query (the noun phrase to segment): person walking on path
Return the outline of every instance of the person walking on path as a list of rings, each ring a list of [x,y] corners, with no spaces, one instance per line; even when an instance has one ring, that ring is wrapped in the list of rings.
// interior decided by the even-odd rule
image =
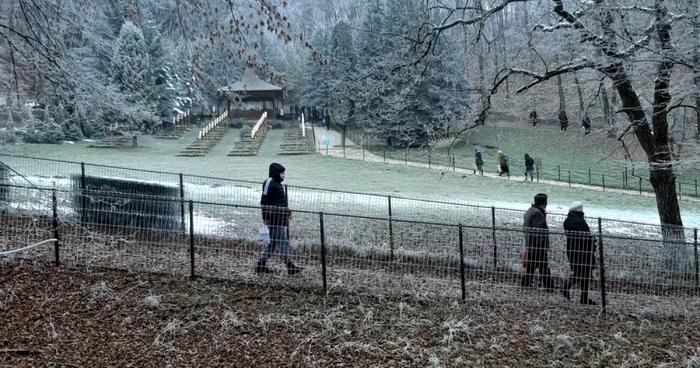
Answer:
[[[580,201],[571,203],[567,217],[563,225],[567,241],[566,246],[566,252],[572,274],[569,278],[567,284],[560,290],[565,297],[570,300],[570,296],[569,291],[575,283],[580,283],[581,292],[580,299],[580,303],[586,305],[594,305],[598,304],[589,299],[589,289],[590,281],[595,262],[596,239],[590,234],[590,229],[584,218],[583,205]]]
[[[484,162],[482,157],[482,153],[478,147],[475,151],[475,168],[474,173],[475,175],[478,171],[481,176],[483,176],[483,166]]]
[[[531,181],[535,180],[534,179],[533,177],[534,165],[534,159],[531,157],[526,153],[524,157],[525,163],[525,180],[523,181],[527,181],[529,175]]]
[[[497,160],[499,176],[502,176],[504,173],[508,178],[509,176],[509,171],[508,158],[506,154],[504,154],[500,149],[497,153]]]
[[[538,121],[537,117],[537,113],[536,110],[534,110],[530,113],[529,117],[532,125],[536,128]]]
[[[562,132],[566,131],[569,123],[568,118],[568,116],[565,110],[561,110],[558,117],[560,123],[561,131]]]
[[[585,135],[587,135],[591,133],[591,125],[590,120],[588,116],[585,116],[583,120],[582,121],[582,125],[584,132]]]
[[[269,177],[263,184],[261,200],[262,217],[265,225],[269,227],[270,243],[260,257],[255,270],[258,274],[262,273],[269,274],[274,272],[265,264],[277,247],[281,250],[282,257],[287,267],[288,275],[295,275],[302,271],[302,268],[297,266],[292,262],[289,247],[286,230],[292,215],[288,207],[288,200],[282,183],[285,176],[285,167],[278,163],[272,163],[269,167]]]
[[[327,129],[327,131],[329,131],[331,126],[331,119],[329,113],[327,112],[324,117],[324,122]]]
[[[525,267],[526,271],[521,280],[521,287],[531,287],[535,271],[538,270],[540,275],[542,284],[546,291],[551,292],[555,290],[549,267],[548,254],[550,244],[548,228],[546,220],[547,194],[540,193],[534,196],[534,203],[531,207],[524,215],[524,228],[526,248],[525,262]]]

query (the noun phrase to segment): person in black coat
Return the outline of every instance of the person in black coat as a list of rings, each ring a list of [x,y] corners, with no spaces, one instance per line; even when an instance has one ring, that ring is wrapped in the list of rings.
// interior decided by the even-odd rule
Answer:
[[[531,207],[524,215],[524,227],[526,247],[527,254],[525,264],[526,271],[521,280],[521,287],[531,287],[533,277],[536,270],[540,273],[542,284],[548,292],[552,292],[556,290],[554,286],[550,271],[548,259],[548,253],[550,245],[549,234],[546,219],[547,195],[539,192],[534,198],[534,203]]]
[[[561,290],[562,294],[568,299],[570,299],[569,291],[574,284],[578,282],[581,288],[580,304],[595,305],[596,303],[590,299],[588,295],[591,276],[595,261],[596,240],[590,233],[590,229],[584,218],[583,205],[581,202],[573,202],[570,206],[568,215],[563,225],[567,241],[567,245],[566,249],[572,275],[565,286]]]
[[[562,132],[566,131],[569,123],[568,120],[568,116],[565,110],[561,110],[559,114],[558,119],[560,123],[561,130]]]
[[[478,171],[480,175],[484,176],[483,175],[483,166],[484,162],[482,157],[482,153],[479,148],[475,149],[475,167],[474,174],[478,173],[476,172]]]
[[[582,125],[584,132],[586,135],[591,133],[591,124],[590,120],[588,116],[585,116],[583,120],[582,121]]]
[[[526,168],[525,175],[525,181],[527,181],[529,174],[529,176],[532,182],[534,180],[533,176],[534,166],[534,159],[531,157],[526,153],[524,157],[525,163],[525,170]]]
[[[281,183],[284,179],[285,173],[285,167],[277,163],[272,163],[269,167],[269,177],[263,184],[261,200],[261,205],[263,222],[268,226],[270,234],[270,243],[266,249],[262,254],[255,269],[256,273],[274,273],[271,269],[266,266],[266,262],[278,246],[282,254],[283,259],[287,267],[289,276],[299,273],[302,269],[294,264],[291,260],[286,230],[291,218],[291,212],[288,207],[288,202],[284,187]]]
[[[537,114],[536,110],[533,110],[530,114],[529,118],[530,118],[531,123],[535,129],[538,122],[537,115]]]

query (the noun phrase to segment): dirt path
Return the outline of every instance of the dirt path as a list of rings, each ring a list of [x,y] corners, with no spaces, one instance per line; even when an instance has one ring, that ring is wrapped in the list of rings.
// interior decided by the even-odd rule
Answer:
[[[346,146],[344,150],[341,145],[341,134],[335,130],[316,129],[315,132],[317,145],[321,154],[330,156],[356,160],[362,160],[366,162],[374,162],[428,168],[440,171],[450,171],[462,174],[471,175],[475,175],[472,169],[454,168],[443,165],[429,164],[420,162],[408,161],[386,158],[375,155],[368,150],[364,150],[354,142],[346,138]],[[640,195],[639,191],[625,189],[609,188],[603,188],[598,186],[544,179],[540,179],[539,183],[554,185],[558,186],[585,189],[603,192],[607,192],[655,197],[654,193],[643,191]],[[510,175],[510,177],[500,176],[496,173],[484,172],[484,176],[500,180],[508,180],[524,182],[526,178],[522,175]],[[696,198],[687,196],[680,198],[687,201],[700,202],[700,198]],[[331,143],[327,146],[324,144],[327,139]]]

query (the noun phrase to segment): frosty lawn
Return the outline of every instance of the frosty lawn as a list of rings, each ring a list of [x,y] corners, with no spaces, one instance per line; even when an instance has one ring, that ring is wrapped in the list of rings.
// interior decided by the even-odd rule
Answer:
[[[139,148],[116,151],[110,150],[89,149],[86,142],[79,142],[73,145],[31,145],[5,146],[10,153],[98,164],[208,176],[260,182],[267,176],[267,168],[270,162],[277,161],[286,166],[288,171],[286,183],[293,186],[305,186],[333,190],[365,192],[387,195],[408,197],[518,209],[526,209],[537,191],[548,193],[550,197],[549,211],[553,213],[565,213],[570,202],[577,200],[585,202],[587,216],[625,219],[631,221],[658,223],[654,197],[621,194],[532,183],[525,183],[411,167],[340,159],[318,155],[292,156],[277,156],[276,152],[283,130],[274,130],[270,132],[257,157],[229,157],[224,155],[238,136],[233,129],[213,151],[205,157],[185,158],[174,156],[194,138],[195,130],[178,140],[161,140],[148,136],[141,136]],[[680,201],[686,227],[700,227],[700,203]],[[60,164],[44,163],[35,170],[41,172],[51,172],[55,175],[66,175],[59,169]],[[161,180],[151,174],[143,173],[143,179]],[[12,160],[7,159],[7,164],[12,165]],[[215,183],[201,183],[209,186]]]

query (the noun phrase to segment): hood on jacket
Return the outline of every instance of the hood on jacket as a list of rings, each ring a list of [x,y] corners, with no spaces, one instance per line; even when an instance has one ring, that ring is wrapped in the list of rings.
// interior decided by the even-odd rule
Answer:
[[[525,154],[524,159],[527,160],[530,158],[529,154]]]
[[[498,156],[500,156],[504,153],[500,150],[498,150],[497,153]]]
[[[475,149],[475,153],[480,153],[481,152],[480,149],[476,148],[478,149]]]
[[[279,183],[280,183],[284,180],[280,177],[280,174],[285,172],[285,170],[286,170],[284,166],[278,163],[271,163],[269,167],[269,176]]]

